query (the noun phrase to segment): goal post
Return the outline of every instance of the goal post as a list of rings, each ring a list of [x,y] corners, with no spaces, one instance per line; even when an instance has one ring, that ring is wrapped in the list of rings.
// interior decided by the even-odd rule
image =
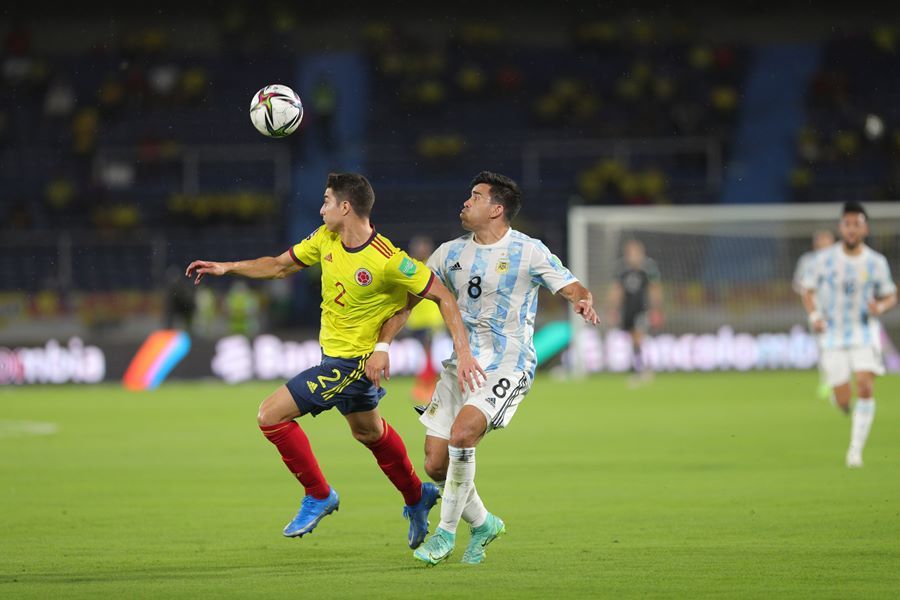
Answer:
[[[657,371],[789,368],[810,368],[816,364],[817,350],[814,339],[808,332],[800,297],[791,285],[798,258],[812,248],[812,235],[823,228],[837,234],[841,203],[808,204],[706,205],[614,207],[574,206],[568,212],[569,268],[594,294],[594,301],[603,322],[599,328],[588,327],[576,316],[571,317],[572,333],[570,346],[562,361],[574,376],[597,371],[624,371],[630,368],[632,356],[629,337],[607,321],[607,300],[625,239],[639,239],[660,268],[664,300],[664,326],[650,331],[642,352],[644,361]],[[887,257],[896,281],[900,255],[900,203],[867,203],[870,228],[867,244]],[[885,356],[889,369],[900,366],[891,342],[900,332],[900,308],[883,316]]]

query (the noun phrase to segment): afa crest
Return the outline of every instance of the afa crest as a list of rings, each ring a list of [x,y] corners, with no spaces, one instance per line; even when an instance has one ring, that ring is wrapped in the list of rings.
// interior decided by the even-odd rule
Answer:
[[[498,260],[496,264],[496,272],[502,274],[508,272],[509,268],[509,263],[508,259],[503,258]]]
[[[371,284],[373,280],[372,274],[365,268],[361,268],[356,271],[355,276],[356,283],[361,286],[367,286]]]

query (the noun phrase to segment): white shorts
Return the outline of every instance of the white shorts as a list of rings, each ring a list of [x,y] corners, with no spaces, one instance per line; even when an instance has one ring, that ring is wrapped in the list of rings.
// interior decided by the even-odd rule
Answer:
[[[885,371],[883,360],[880,348],[873,346],[862,346],[858,347],[835,349],[823,349],[820,360],[820,364],[826,383],[832,388],[849,382],[852,373],[861,372],[871,372],[877,375],[883,375]]]
[[[463,406],[470,405],[480,410],[485,416],[488,422],[487,431],[502,428],[508,425],[522,400],[531,387],[531,380],[525,372],[514,373],[508,370],[499,370],[487,373],[487,381],[473,392],[467,387],[465,392],[460,392],[455,365],[444,368],[437,384],[431,401],[419,419],[427,429],[427,435],[449,440],[452,426]]]

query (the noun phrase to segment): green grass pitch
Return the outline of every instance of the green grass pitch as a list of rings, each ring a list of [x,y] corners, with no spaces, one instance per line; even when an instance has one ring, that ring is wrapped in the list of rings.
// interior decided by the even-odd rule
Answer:
[[[629,391],[624,377],[604,376],[573,383],[541,375],[508,430],[490,434],[478,449],[477,485],[489,508],[506,520],[508,533],[488,548],[487,562],[477,568],[458,564],[469,535],[463,528],[451,561],[430,569],[417,565],[406,545],[400,498],[336,411],[302,421],[326,475],[341,495],[341,509],[302,540],[282,538],[281,529],[297,509],[301,490],[255,425],[256,406],[277,383],[257,383],[231,387],[215,384],[167,384],[153,393],[129,393],[116,386],[0,389],[0,598],[277,598],[376,597],[399,598],[748,597],[863,598],[898,597],[900,578],[900,378],[884,377],[877,384],[878,409],[862,471],[843,467],[850,420],[814,397],[815,373],[750,373],[744,374],[661,375],[649,386]],[[408,399],[411,381],[392,380],[381,411],[400,432],[421,475],[423,434]]]

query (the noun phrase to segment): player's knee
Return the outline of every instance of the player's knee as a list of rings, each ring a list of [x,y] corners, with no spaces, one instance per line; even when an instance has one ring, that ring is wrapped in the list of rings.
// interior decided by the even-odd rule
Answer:
[[[275,425],[289,420],[289,417],[285,416],[281,411],[277,410],[277,405],[268,399],[260,405],[257,415],[257,422],[260,427],[266,427]]]
[[[437,456],[426,456],[425,463],[425,471],[430,478],[435,481],[442,481],[446,480],[448,465],[446,460]]]
[[[370,446],[378,442],[382,435],[377,430],[361,429],[357,430],[355,429],[351,431],[354,438],[365,446]]]
[[[267,409],[264,402],[259,408],[257,415],[257,422],[260,427],[266,427],[275,425],[279,422],[272,415],[270,410]]]
[[[468,448],[476,446],[481,434],[470,427],[458,427],[454,426],[451,431],[451,434],[449,442],[450,445],[459,448]]]
[[[866,381],[862,381],[857,384],[857,398],[871,398],[873,395],[873,387],[872,382]]]

